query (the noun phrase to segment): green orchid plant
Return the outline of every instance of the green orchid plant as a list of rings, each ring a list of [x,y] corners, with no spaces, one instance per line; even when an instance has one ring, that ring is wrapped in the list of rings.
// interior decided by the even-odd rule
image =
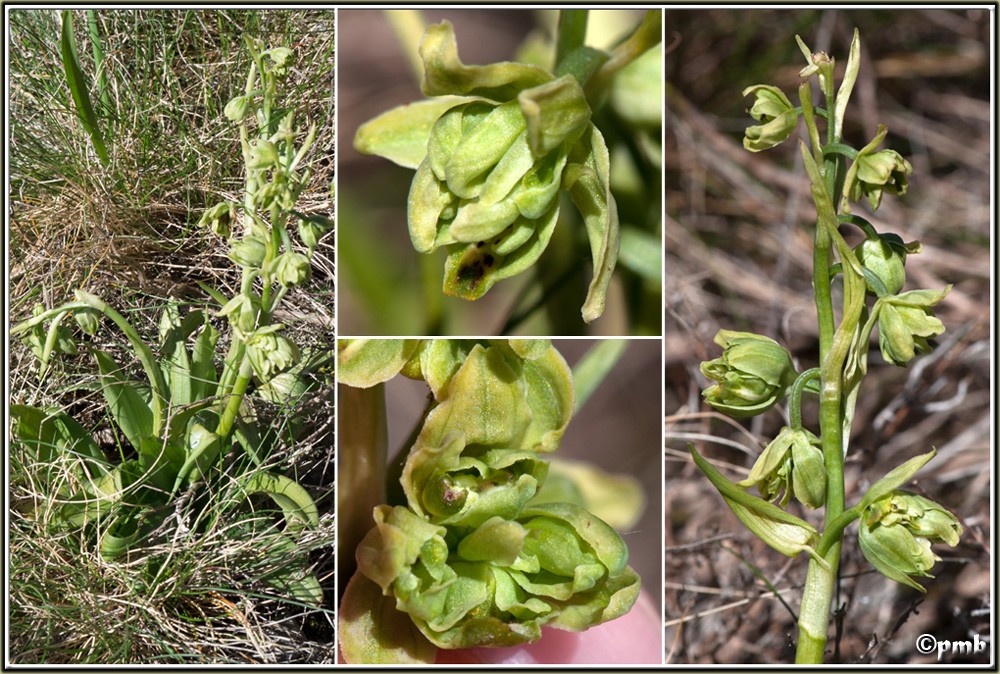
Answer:
[[[381,156],[416,172],[410,188],[407,211],[408,231],[414,247],[420,254],[446,249],[443,293],[475,301],[499,281],[521,274],[533,266],[548,246],[564,206],[561,194],[566,192],[585,224],[594,273],[581,311],[584,322],[592,322],[604,313],[608,288],[618,260],[621,240],[618,210],[611,189],[609,149],[601,132],[592,121],[593,107],[607,97],[610,77],[660,41],[660,11],[650,11],[631,37],[608,53],[584,46],[585,10],[566,10],[561,28],[563,38],[554,69],[520,61],[468,66],[460,61],[453,26],[447,21],[428,27],[419,48],[423,66],[421,88],[427,99],[393,109],[365,123],[357,132],[354,146],[362,153]]]
[[[913,458],[875,482],[852,508],[845,505],[844,467],[859,390],[868,367],[869,339],[877,325],[881,354],[888,365],[904,366],[931,347],[930,339],[943,333],[945,327],[932,311],[950,290],[905,290],[907,256],[920,252],[920,243],[906,243],[896,234],[878,232],[868,219],[852,212],[852,203],[866,201],[874,212],[885,194],[905,195],[912,167],[896,150],[878,149],[888,134],[884,125],[860,151],[843,142],[844,118],[861,63],[859,34],[855,31],[843,79],[835,91],[834,59],[824,52],[813,53],[796,37],[806,60],[796,106],[780,88],[764,84],[750,86],[742,93],[755,96],[749,113],[759,124],[747,128],[743,146],[754,153],[767,150],[789,139],[803,120],[809,141],[799,143],[817,214],[814,236],[814,287],[819,329],[819,367],[797,373],[791,354],[769,337],[723,330],[714,339],[723,349],[722,357],[701,364],[702,373],[714,383],[702,392],[707,403],[737,420],[760,414],[787,398],[790,423],[764,449],[744,481],[731,482],[691,447],[692,457],[745,526],[767,544],[791,558],[804,551],[810,558],[798,621],[797,663],[823,663],[845,527],[858,520],[861,551],[873,567],[890,579],[924,592],[914,577],[927,577],[938,558],[931,549],[932,541],[957,546],[963,528],[955,516],[933,501],[900,489],[934,456],[934,451]],[[801,402],[806,392],[819,394],[818,433],[803,424]],[[824,509],[824,531],[785,510],[793,498],[807,509]],[[852,248],[841,233],[841,225],[857,229],[865,239]],[[842,306],[835,312],[833,280],[842,281]],[[811,89],[817,79],[826,107],[814,105]],[[820,135],[821,120],[825,121],[825,138]]]
[[[296,199],[308,183],[309,169],[302,164],[316,134],[313,126],[300,144],[293,111],[279,111],[278,89],[294,59],[294,51],[283,46],[263,50],[247,39],[252,59],[245,90],[225,107],[225,116],[238,125],[247,177],[242,205],[226,201],[206,210],[198,223],[229,241],[229,258],[242,270],[241,290],[229,299],[204,283],[202,287],[218,304],[217,309],[186,307],[171,299],[161,314],[159,342],[149,346],[129,320],[94,294],[78,289],[73,300],[51,309],[37,307],[32,318],[12,328],[11,335],[22,337],[40,360],[39,377],[45,376],[53,354],[78,352],[66,318],[72,316],[85,336],[96,336],[105,318],[125,337],[145,376],[134,380],[109,352],[88,341],[81,344],[96,359],[100,387],[112,426],[117,458],[112,460],[91,431],[61,410],[11,404],[14,437],[41,463],[72,462],[72,480],[51,485],[54,520],[61,529],[95,532],[102,557],[115,560],[148,542],[155,529],[169,518],[183,495],[200,492],[224,478],[236,480],[245,497],[263,493],[282,511],[286,526],[275,534],[280,545],[293,545],[298,531],[320,524],[315,500],[298,482],[269,468],[268,453],[279,438],[278,431],[262,427],[249,403],[254,396],[293,414],[293,405],[313,386],[309,373],[325,360],[319,349],[302,353],[272,316],[288,290],[309,281],[311,257],[327,223],[316,216],[306,217],[295,210]],[[306,604],[320,605],[323,593],[317,578],[303,569],[271,578],[270,582]],[[213,316],[228,319],[228,350],[220,360],[222,331],[213,324]],[[287,229],[295,221],[305,253],[294,244]],[[242,218],[242,234],[232,233]],[[287,424],[294,434],[296,419]]]
[[[628,565],[628,550],[619,533],[591,510],[605,511],[572,485],[581,474],[547,458],[557,449],[576,406],[572,372],[548,340],[339,340],[338,375],[342,416],[339,507],[341,534],[354,518],[368,521],[366,532],[347,533],[358,541],[339,539],[345,553],[355,555],[357,570],[346,586],[339,613],[340,647],[348,663],[433,663],[437,648],[513,645],[538,640],[545,625],[578,632],[627,613],[639,595],[639,577]],[[358,401],[357,392],[376,391],[397,374],[427,382],[432,400],[400,458],[383,477],[375,468],[386,465],[384,437],[371,406],[343,406]],[[636,515],[619,510],[637,488],[628,484],[607,515],[610,520],[627,523]],[[360,506],[354,502],[368,491],[378,495]],[[586,479],[602,480],[592,468]]]

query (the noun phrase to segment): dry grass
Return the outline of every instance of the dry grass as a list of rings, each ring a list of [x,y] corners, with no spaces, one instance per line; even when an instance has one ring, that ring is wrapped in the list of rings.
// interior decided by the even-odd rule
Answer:
[[[868,485],[890,468],[936,445],[939,455],[916,479],[916,489],[952,508],[966,529],[957,549],[943,548],[926,596],[908,590],[873,572],[857,548],[856,527],[847,529],[837,602],[843,609],[831,634],[829,661],[851,663],[917,663],[929,661],[913,647],[916,636],[926,632],[947,640],[989,634],[991,529],[990,298],[990,238],[988,13],[934,10],[764,11],[746,9],[667,12],[667,44],[674,32],[678,44],[667,57],[666,378],[666,658],[669,663],[780,663],[794,660],[795,619],[807,564],[776,554],[746,532],[694,466],[685,447],[692,442],[735,480],[745,476],[758,452],[783,423],[776,410],[743,425],[705,411],[699,392],[706,385],[697,364],[719,354],[711,339],[721,327],[772,335],[791,349],[802,369],[814,366],[817,341],[811,286],[811,224],[815,215],[794,142],[755,156],[741,148],[742,131],[748,123],[740,93],[748,85],[773,81],[788,90],[795,86],[801,58],[792,38],[797,31],[810,44],[841,57],[855,25],[860,27],[864,56],[846,137],[855,144],[872,135],[878,120],[889,124],[888,146],[899,149],[914,165],[910,193],[903,200],[886,200],[873,220],[878,228],[922,241],[925,252],[907,261],[908,288],[956,285],[937,313],[947,327],[934,352],[903,369],[882,364],[875,342],[869,375],[862,387],[846,469],[848,503],[856,502]],[[757,566],[788,602],[785,607],[752,572]],[[807,425],[816,411],[805,410]],[[816,513],[803,514],[817,525]]]

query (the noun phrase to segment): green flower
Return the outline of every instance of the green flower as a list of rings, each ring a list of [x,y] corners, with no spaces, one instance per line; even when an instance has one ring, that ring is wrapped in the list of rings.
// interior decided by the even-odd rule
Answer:
[[[879,342],[882,355],[886,362],[896,365],[904,366],[918,354],[931,350],[928,339],[942,334],[945,329],[943,323],[935,317],[931,308],[943,299],[951,288],[951,284],[942,291],[916,290],[880,298],[873,309],[878,314]]]
[[[754,104],[748,111],[752,117],[763,124],[746,128],[743,144],[746,149],[755,152],[769,149],[779,144],[789,137],[796,127],[799,113],[780,89],[770,85],[754,85],[743,90],[743,97],[752,93],[756,96]]]
[[[866,507],[860,520],[859,543],[866,558],[880,572],[891,579],[919,590],[925,591],[912,577],[932,577],[929,571],[935,563],[942,560],[931,550],[931,543],[938,542],[954,547],[958,544],[963,529],[955,516],[938,504],[918,495],[900,490],[896,490]]]
[[[207,227],[214,233],[224,238],[229,238],[232,230],[232,226],[235,221],[235,207],[232,203],[226,202],[222,202],[205,211],[199,220],[198,225]]]
[[[278,153],[276,145],[272,142],[268,141],[256,140],[249,142],[242,140],[243,149],[246,163],[248,169],[269,169],[277,165],[278,161]]]
[[[242,267],[253,268],[260,268],[266,255],[266,242],[260,237],[252,235],[248,235],[237,241],[232,244],[229,251],[228,256],[231,260]]]
[[[701,373],[716,383],[701,392],[707,403],[735,418],[749,417],[763,412],[770,408],[782,397],[797,375],[789,352],[772,339],[751,333],[721,330],[713,340],[724,349],[722,357],[701,363]]]
[[[428,27],[419,51],[424,63],[423,91],[430,99],[391,110],[361,126],[354,142],[360,152],[379,155],[416,171],[409,193],[407,218],[410,237],[417,252],[430,253],[442,247],[447,251],[443,292],[472,301],[484,295],[497,281],[520,274],[536,262],[548,245],[560,213],[560,192],[566,190],[583,216],[591,247],[595,272],[583,309],[584,320],[592,321],[603,312],[607,288],[617,260],[619,244],[617,211],[610,191],[608,150],[600,133],[590,121],[591,111],[579,82],[570,75],[559,77],[532,64],[509,62],[469,67],[459,60],[452,24],[446,22]]]
[[[292,49],[285,47],[275,47],[265,52],[270,58],[273,64],[272,71],[277,77],[286,77],[290,68],[295,62],[295,54]]]
[[[239,123],[245,118],[249,108],[249,98],[245,95],[239,95],[230,100],[226,105],[224,109],[224,114],[226,118],[235,123]]]
[[[578,631],[627,613],[638,596],[639,578],[627,564],[628,552],[623,540],[611,527],[578,506],[558,502],[525,509],[516,520],[492,516],[473,528],[452,530],[431,523],[404,507],[378,506],[374,512],[376,524],[356,551],[359,571],[379,585],[385,595],[394,594],[397,608],[407,613],[426,638],[439,647],[507,646],[540,639],[543,624]]]
[[[912,172],[912,165],[895,150],[886,149],[868,154],[861,154],[857,159],[857,168],[856,179],[851,187],[850,198],[854,201],[858,201],[863,197],[867,197],[873,210],[877,210],[881,202],[883,191],[897,195],[904,195],[907,190],[907,178]]]
[[[297,346],[286,338],[270,333],[254,335],[247,343],[247,353],[254,370],[261,381],[269,381],[277,374],[295,365],[299,360],[299,351]]]
[[[271,271],[281,285],[287,288],[295,287],[308,282],[311,277],[311,265],[308,257],[300,253],[287,251],[277,257],[271,264]]]
[[[770,442],[753,466],[747,479],[736,483],[745,488],[756,486],[762,497],[772,502],[780,496],[780,505],[784,508],[792,495],[809,508],[817,508],[824,504],[826,499],[826,472],[819,438],[808,430],[784,427],[776,438]]]

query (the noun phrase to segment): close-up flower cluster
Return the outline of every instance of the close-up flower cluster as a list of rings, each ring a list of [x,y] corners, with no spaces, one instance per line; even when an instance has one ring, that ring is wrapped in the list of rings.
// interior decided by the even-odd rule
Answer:
[[[539,640],[544,625],[577,632],[624,615],[638,598],[639,577],[628,565],[628,550],[619,533],[558,485],[566,476],[557,477],[549,490],[550,454],[557,449],[575,408],[574,384],[568,364],[546,340],[492,340],[341,340],[338,347],[339,384],[363,389],[378,386],[399,374],[427,382],[433,397],[399,471],[400,501],[374,508],[374,525],[356,547],[357,572],[349,583],[341,605],[341,647],[348,662],[397,662],[432,660],[433,648],[416,645],[403,657],[382,643],[377,634],[415,626],[425,643],[445,649],[511,645]],[[395,612],[380,608],[379,595],[389,598]]]

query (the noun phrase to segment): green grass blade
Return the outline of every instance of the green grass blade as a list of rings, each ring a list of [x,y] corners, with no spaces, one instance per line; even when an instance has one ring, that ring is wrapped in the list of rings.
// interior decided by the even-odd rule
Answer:
[[[94,60],[95,70],[97,74],[98,95],[100,100],[102,113],[107,115],[111,109],[107,72],[104,66],[105,55],[100,39],[96,17],[94,10],[87,9],[88,27],[88,36],[91,43]]]
[[[83,72],[80,66],[73,31],[72,14],[70,10],[63,10],[62,15],[61,53],[66,81],[75,103],[80,121],[90,137],[95,151],[103,165],[107,166],[110,162],[110,158],[98,125],[98,120],[90,100]]]

